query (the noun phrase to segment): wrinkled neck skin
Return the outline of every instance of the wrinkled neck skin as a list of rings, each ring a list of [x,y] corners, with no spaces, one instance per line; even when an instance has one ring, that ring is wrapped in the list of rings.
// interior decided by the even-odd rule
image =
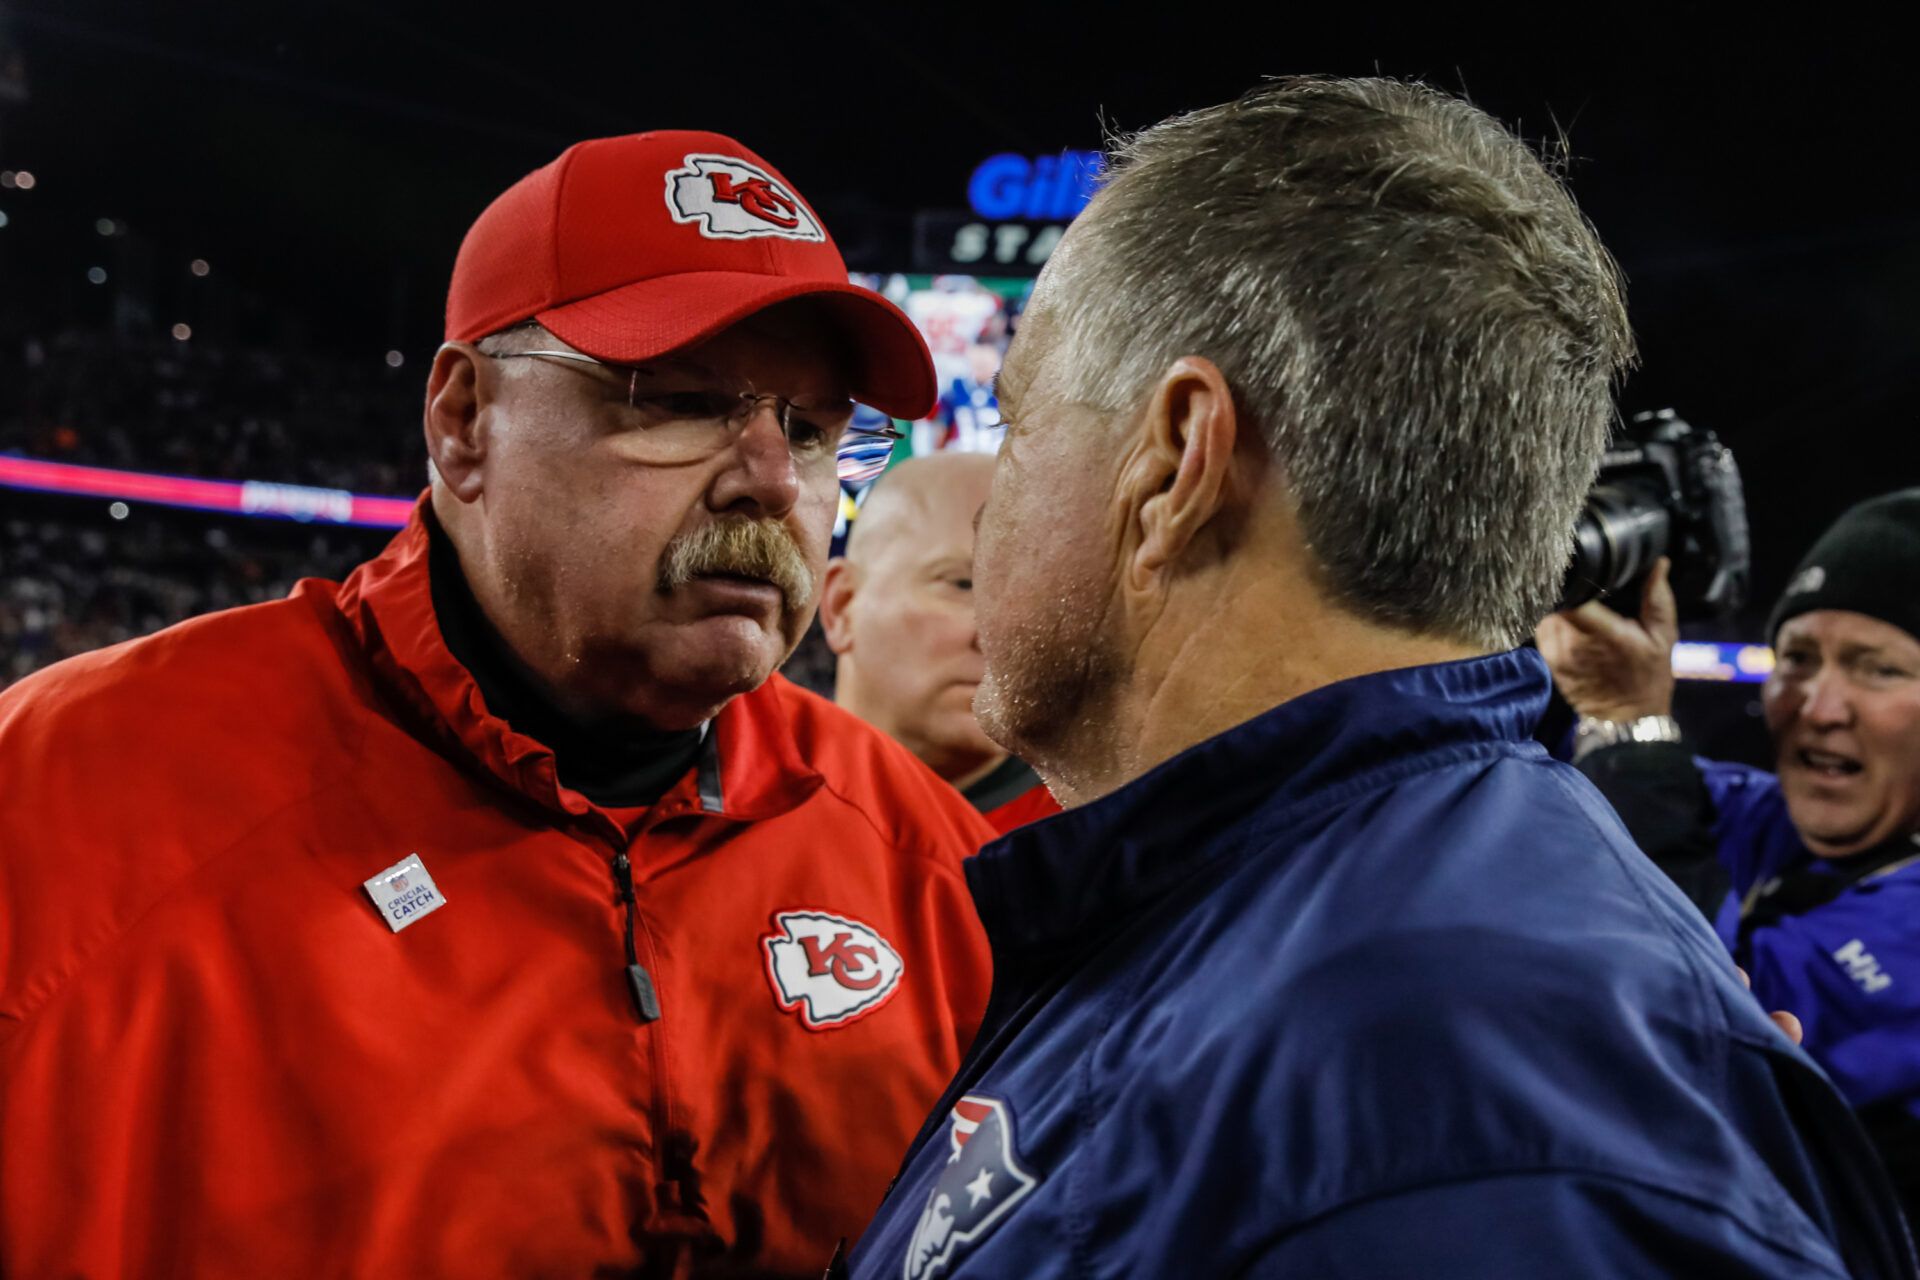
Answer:
[[[956,789],[964,792],[975,784],[982,781],[1006,762],[1009,757],[1004,752],[985,757],[984,761],[959,771],[944,771],[935,765],[935,772]],[[968,757],[971,761],[977,757]]]
[[[1121,677],[1041,759],[1028,759],[1063,805],[1083,804],[1111,793],[1183,751],[1315,689],[1365,674],[1479,656],[1487,650],[1454,640],[1414,634],[1374,624],[1328,602],[1295,557],[1264,554],[1252,548],[1205,570],[1183,576],[1147,607],[1134,606],[1127,629],[1131,638],[1121,654]]]
[[[431,508],[437,527],[436,549],[451,552],[451,572],[461,585],[460,595],[471,611],[473,629],[485,635],[493,662],[502,672],[510,672],[518,685],[562,720],[583,728],[592,727],[607,718],[607,711],[577,689],[564,687],[548,677],[553,664],[543,652],[530,653],[513,626],[514,614],[495,575],[493,558],[485,544],[485,528],[466,507],[454,500],[442,484],[433,485]]]
[[[945,742],[931,741],[924,737],[894,729],[888,731],[935,773],[955,788],[962,790],[989,774],[1007,758],[1004,752],[984,752]]]

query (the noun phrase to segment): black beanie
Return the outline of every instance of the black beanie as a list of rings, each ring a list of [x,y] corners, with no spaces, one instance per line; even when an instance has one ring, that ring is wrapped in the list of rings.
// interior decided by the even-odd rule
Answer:
[[[1816,610],[1842,610],[1864,614],[1900,628],[1920,640],[1920,487],[1872,498],[1849,509],[1817,540],[1798,568],[1770,617],[1767,634],[1774,641],[1782,625],[1793,617]]]

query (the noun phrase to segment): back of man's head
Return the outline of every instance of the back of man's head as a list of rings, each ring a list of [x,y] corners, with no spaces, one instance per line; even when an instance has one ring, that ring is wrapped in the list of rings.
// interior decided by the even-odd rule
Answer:
[[[1120,143],[1074,250],[1050,270],[1045,303],[1068,399],[1118,413],[1131,408],[1175,358],[1198,354],[1216,363],[1273,451],[1328,597],[1354,614],[1392,627],[1494,649],[1516,644],[1555,603],[1570,549],[1570,530],[1609,433],[1611,381],[1633,358],[1618,271],[1568,194],[1534,152],[1478,108],[1424,87],[1390,81],[1301,79],[1274,81],[1229,104],[1177,117]]]

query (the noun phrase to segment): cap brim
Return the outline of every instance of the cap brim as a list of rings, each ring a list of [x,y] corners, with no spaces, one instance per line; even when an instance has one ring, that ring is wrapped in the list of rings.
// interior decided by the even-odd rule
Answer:
[[[539,313],[533,318],[572,347],[604,360],[633,364],[699,343],[769,306],[800,298],[817,298],[841,328],[854,356],[852,397],[896,418],[919,419],[931,413],[939,395],[933,365],[924,337],[901,310],[874,292],[854,284],[730,272],[697,272],[645,280]]]

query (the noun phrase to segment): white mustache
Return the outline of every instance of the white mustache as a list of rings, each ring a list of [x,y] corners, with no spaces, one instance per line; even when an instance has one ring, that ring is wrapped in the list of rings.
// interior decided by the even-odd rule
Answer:
[[[696,577],[713,574],[735,575],[766,580],[782,591],[789,608],[800,608],[811,602],[814,586],[812,574],[788,530],[776,522],[735,517],[708,524],[670,541],[662,556],[658,585],[663,594],[681,588]]]

